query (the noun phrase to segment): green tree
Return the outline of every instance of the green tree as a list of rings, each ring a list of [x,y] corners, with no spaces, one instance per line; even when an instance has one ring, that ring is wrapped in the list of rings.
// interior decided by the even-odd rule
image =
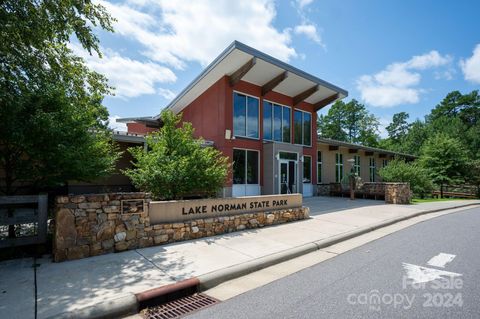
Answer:
[[[346,103],[342,101],[338,101],[331,107],[326,115],[319,116],[318,124],[319,134],[323,137],[354,143],[357,143],[370,146],[376,146],[379,138],[378,135],[378,130],[379,122],[374,116],[367,111],[365,106],[353,98],[350,102]]]
[[[467,154],[462,144],[459,140],[448,136],[442,133],[438,133],[425,142],[422,149],[422,154],[420,158],[420,162],[423,167],[429,171],[430,177],[434,184],[440,186],[441,193],[441,197],[443,197],[443,186],[446,185],[459,183],[465,180],[466,169],[468,161]]]
[[[401,140],[397,141],[389,137],[385,139],[380,140],[379,147],[397,152],[419,156],[421,152],[422,145],[428,138],[431,134],[431,129],[429,125],[422,121],[417,119],[417,120],[410,124],[408,130]]]
[[[390,139],[396,143],[402,141],[409,131],[410,125],[407,121],[409,117],[409,114],[405,112],[401,112],[393,115],[392,121],[386,128],[387,131]]]
[[[427,170],[420,166],[419,162],[410,162],[408,163],[400,159],[396,159],[389,162],[389,164],[379,170],[379,174],[384,182],[407,182],[410,184],[410,188],[414,195],[422,198],[433,189],[433,185]]]
[[[161,115],[163,125],[160,130],[147,136],[148,152],[141,147],[130,148],[129,152],[134,156],[133,168],[123,172],[130,177],[134,185],[139,189],[150,192],[155,198],[166,200],[179,199],[198,194],[210,196],[215,195],[225,183],[230,167],[228,163],[228,157],[222,156],[221,152],[211,147],[202,146],[203,140],[194,138],[194,130],[191,123],[183,122],[180,128],[181,115],[176,115],[169,111],[164,111]]]
[[[343,130],[344,124],[344,119],[345,115],[344,108],[345,103],[342,101],[336,101],[329,110],[327,115],[319,115],[317,123],[317,127],[319,131],[319,135],[323,137],[329,138],[342,141],[347,141],[348,139],[347,133]]]
[[[466,182],[472,185],[475,185],[477,189],[477,197],[480,198],[480,159],[476,160],[471,160],[467,163],[467,167]]]
[[[433,134],[440,133],[445,133],[462,141],[465,146],[469,156],[472,160],[480,158],[480,96],[476,90],[466,94],[462,94],[458,91],[450,92],[431,112],[426,119],[427,124],[430,125]]]
[[[87,1],[21,0],[7,0],[0,3],[0,62],[0,171],[0,191],[6,195],[14,194],[18,186],[28,185],[36,190],[47,186],[58,185],[70,180],[90,180],[107,174],[111,171],[118,156],[106,125],[108,113],[102,103],[103,97],[111,91],[104,77],[88,69],[83,60],[75,56],[67,45],[73,35],[84,49],[100,54],[98,39],[92,31],[92,26],[99,26],[111,32],[111,18],[102,6]]]

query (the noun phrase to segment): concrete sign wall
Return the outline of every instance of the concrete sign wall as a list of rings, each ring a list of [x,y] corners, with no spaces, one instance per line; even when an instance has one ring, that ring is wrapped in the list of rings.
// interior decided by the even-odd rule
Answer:
[[[149,211],[150,223],[153,225],[161,223],[176,222],[202,218],[208,218],[222,216],[237,215],[247,213],[252,213],[266,211],[271,211],[302,207],[302,194],[289,194],[287,195],[279,195],[257,196],[233,198],[222,198],[193,200],[150,202],[149,207]]]

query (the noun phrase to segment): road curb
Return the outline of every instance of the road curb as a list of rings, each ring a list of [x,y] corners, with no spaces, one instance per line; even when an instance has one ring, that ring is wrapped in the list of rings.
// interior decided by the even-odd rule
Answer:
[[[96,318],[117,318],[133,314],[154,302],[171,300],[181,297],[186,294],[208,290],[226,281],[234,279],[265,268],[315,251],[387,226],[422,215],[448,210],[480,205],[479,203],[470,203],[453,207],[443,208],[416,212],[405,216],[397,217],[328,238],[309,243],[229,267],[195,277],[175,283],[155,288],[139,293],[130,295],[115,299],[102,302],[93,306],[57,315],[49,318]]]
[[[442,211],[461,208],[469,206],[479,205],[479,203],[471,203],[458,206],[418,212],[404,216],[398,217],[367,226],[348,232],[344,233],[289,249],[240,264],[202,275],[197,277],[200,282],[199,287],[199,291],[204,291],[212,288],[223,282],[237,278],[262,269],[309,253],[338,243],[367,233],[377,229],[381,228],[409,219],[422,215]]]

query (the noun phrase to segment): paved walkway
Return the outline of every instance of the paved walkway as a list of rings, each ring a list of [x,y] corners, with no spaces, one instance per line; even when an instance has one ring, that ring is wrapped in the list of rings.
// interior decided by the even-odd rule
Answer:
[[[429,203],[414,205],[385,205],[382,201],[364,200],[350,201],[342,198],[316,197],[304,199],[304,205],[311,208],[311,219],[292,223],[189,241],[60,263],[52,263],[49,256],[37,261],[37,288],[38,318],[47,318],[63,312],[90,306],[102,301],[119,298],[178,281],[218,270],[291,248],[337,235],[386,220],[422,211],[454,207],[479,201],[456,201]],[[35,296],[34,285],[33,258],[0,262],[0,318],[33,318]]]

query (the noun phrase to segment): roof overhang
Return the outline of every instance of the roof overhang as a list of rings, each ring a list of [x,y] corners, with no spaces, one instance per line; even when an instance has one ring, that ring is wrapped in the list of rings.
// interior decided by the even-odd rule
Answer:
[[[370,153],[376,153],[382,155],[399,156],[408,159],[416,159],[417,157],[413,155],[396,152],[383,149],[356,144],[322,137],[318,137],[317,142],[328,145],[334,148],[330,148],[330,150],[336,150],[340,147],[347,148],[349,153],[356,153],[358,149]]]
[[[347,91],[308,73],[294,67],[273,57],[237,41],[235,41],[226,49],[196,78],[176,97],[166,107],[176,113],[180,112],[206,90],[225,75],[230,77],[230,86],[241,80],[262,87],[262,94],[274,91],[292,97],[297,104],[303,101],[313,104],[317,110],[337,100],[349,96]]]
[[[148,117],[140,117],[122,118],[116,119],[116,122],[121,123],[142,123],[146,125],[148,127],[157,128],[161,126],[161,122],[159,118],[150,116]]]
[[[136,144],[142,144],[146,141],[144,135],[137,134],[120,131],[113,131],[113,140],[117,142],[131,143]]]

